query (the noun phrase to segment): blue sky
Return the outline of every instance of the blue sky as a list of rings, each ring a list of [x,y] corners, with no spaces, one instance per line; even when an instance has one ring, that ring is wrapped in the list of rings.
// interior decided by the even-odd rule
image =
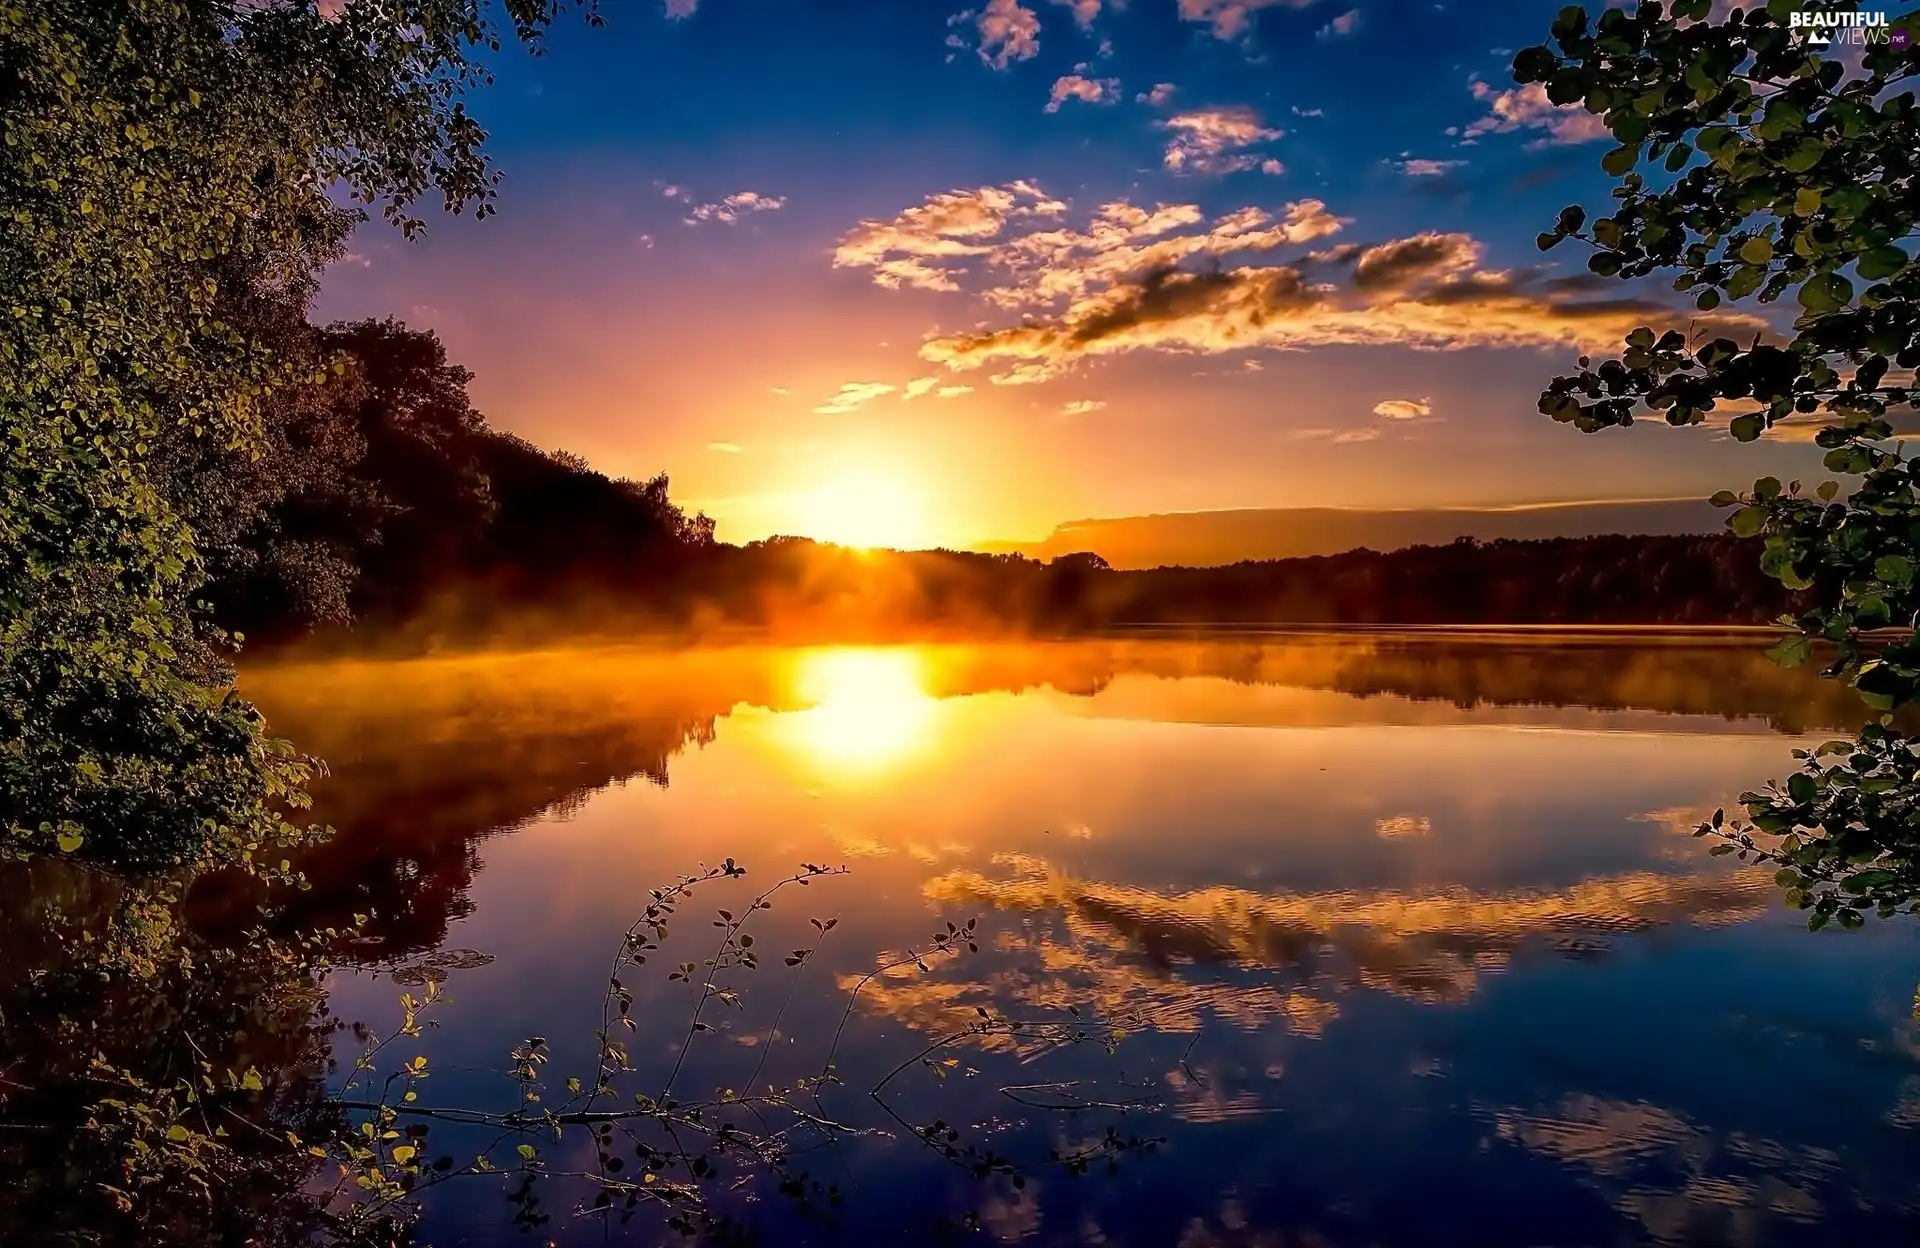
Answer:
[[[625,475],[672,474],[676,498],[709,511],[733,541],[790,531],[850,541],[955,543],[1031,536],[1078,517],[1244,506],[1422,506],[1701,495],[1767,472],[1817,471],[1805,445],[1736,446],[1718,431],[1647,428],[1586,438],[1533,413],[1537,390],[1580,352],[1677,303],[1658,289],[1582,288],[1572,251],[1540,256],[1531,241],[1566,202],[1605,203],[1604,137],[1592,119],[1514,90],[1505,71],[1513,50],[1544,38],[1555,3],[1438,4],[1359,0],[949,0],[669,0],[605,0],[606,28],[562,20],[542,57],[503,53],[496,84],[472,99],[505,180],[497,218],[438,222],[414,245],[370,224],[325,285],[323,316],[393,315],[441,332],[492,422]]]

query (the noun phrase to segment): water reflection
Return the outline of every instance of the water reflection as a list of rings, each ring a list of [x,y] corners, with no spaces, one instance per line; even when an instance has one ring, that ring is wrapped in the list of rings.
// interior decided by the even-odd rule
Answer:
[[[1171,1149],[1106,1183],[977,1186],[904,1137],[836,1157],[859,1192],[830,1232],[763,1208],[782,1242],[929,1234],[938,1217],[971,1218],[999,1238],[1068,1243],[1817,1243],[1920,1226],[1911,1175],[1920,1071],[1908,1011],[1920,945],[1905,926],[1815,940],[1775,907],[1767,874],[1708,857],[1686,832],[1703,813],[1786,765],[1789,735],[1854,727],[1851,696],[1767,663],[1757,644],[1374,637],[831,649],[622,650],[252,671],[245,682],[275,725],[334,761],[318,810],[341,834],[302,865],[316,882],[293,921],[374,915],[349,955],[370,966],[419,966],[431,950],[482,950],[488,966],[450,954],[450,1011],[431,1047],[445,1097],[478,1094],[512,1042],[589,1027],[606,957],[648,884],[731,854],[769,873],[801,861],[848,862],[853,875],[767,917],[768,948],[809,941],[807,918],[840,920],[818,963],[756,986],[688,1061],[689,1087],[805,1074],[805,1040],[832,1031],[847,990],[938,921],[980,916],[980,953],[886,974],[861,994],[840,1061],[849,1072],[881,1071],[988,1012],[1124,1020],[1131,1037],[1110,1060],[1003,1033],[969,1039],[948,1076],[903,1080],[889,1102],[907,1121],[956,1123],[1007,1152],[1043,1157],[1095,1138],[1115,1112],[1042,1113],[993,1089],[1040,1084],[1110,1106],[1150,1096]],[[462,1200],[431,1207],[433,1242],[495,1242],[494,1212]],[[343,976],[331,1004],[345,1018],[391,1011],[385,980]],[[674,985],[640,986],[637,1017],[664,1018],[685,1005]],[[246,900],[214,886],[198,899],[203,923],[247,910]],[[638,1060],[676,1061],[680,1036],[642,1029]],[[557,1238],[596,1236],[560,1220]]]
[[[938,742],[933,731],[938,722],[935,700],[927,693],[927,663],[922,650],[899,648],[836,648],[801,652],[795,662],[792,683],[795,699],[808,708],[781,716],[780,733],[799,755],[832,776],[843,779],[874,775],[905,759],[937,750]]]

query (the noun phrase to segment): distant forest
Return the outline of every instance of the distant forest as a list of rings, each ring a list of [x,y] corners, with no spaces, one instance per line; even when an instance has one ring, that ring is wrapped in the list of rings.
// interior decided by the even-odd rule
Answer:
[[[857,551],[790,537],[736,546],[715,542],[712,521],[673,504],[664,475],[641,481],[607,478],[574,454],[546,451],[489,426],[468,400],[469,371],[449,362],[436,336],[390,320],[292,327],[327,380],[299,390],[276,409],[264,457],[181,456],[173,491],[196,516],[216,619],[225,627],[269,646],[315,636],[346,646],[655,629],[681,632],[746,628],[835,637],[949,630],[1071,632],[1134,624],[1274,623],[1421,624],[1762,624],[1795,607],[1795,597],[1760,572],[1755,548],[1729,536],[1630,536],[1477,542],[1188,568],[1116,571],[1091,552],[1038,560],[1015,554]]]

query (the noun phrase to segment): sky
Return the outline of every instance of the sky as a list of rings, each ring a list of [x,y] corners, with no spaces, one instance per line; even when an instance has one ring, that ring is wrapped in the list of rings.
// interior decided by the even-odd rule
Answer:
[[[1587,437],[1535,413],[1543,383],[1641,323],[1687,323],[1670,290],[1589,279],[1571,246],[1543,256],[1532,242],[1566,203],[1606,204],[1603,127],[1510,82],[1512,51],[1543,40],[1559,3],[1286,0],[602,0],[604,28],[562,19],[542,56],[503,52],[496,83],[471,99],[503,178],[498,216],[435,220],[417,243],[371,222],[327,278],[317,312],[326,319],[390,315],[440,333],[491,423],[619,476],[670,474],[675,501],[713,516],[724,541],[791,533],[856,544],[913,546],[1037,538],[1074,519],[1253,506],[1435,507],[1700,496],[1768,474],[1818,473],[1806,444],[1734,444],[1722,430],[1648,426]],[[1755,330],[1737,315],[1716,329]]]

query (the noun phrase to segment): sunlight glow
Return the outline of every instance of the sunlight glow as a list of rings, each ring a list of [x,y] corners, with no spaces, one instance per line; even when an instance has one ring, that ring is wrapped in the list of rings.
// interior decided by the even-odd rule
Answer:
[[[921,549],[930,544],[928,522],[920,491],[899,476],[873,467],[847,470],[821,487],[794,498],[797,511],[796,532],[820,541],[865,548]]]
[[[793,673],[794,692],[811,709],[782,715],[776,723],[781,737],[810,762],[839,777],[871,776],[886,771],[907,758],[929,750],[938,703],[926,691],[925,659],[919,651],[909,648],[838,648],[801,653]]]

